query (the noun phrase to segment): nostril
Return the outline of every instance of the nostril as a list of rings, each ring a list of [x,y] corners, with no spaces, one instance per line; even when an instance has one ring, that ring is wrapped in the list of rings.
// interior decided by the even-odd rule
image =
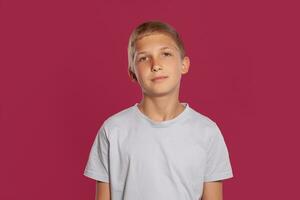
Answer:
[[[162,69],[160,66],[156,65],[155,64],[152,68],[152,71],[157,71]]]

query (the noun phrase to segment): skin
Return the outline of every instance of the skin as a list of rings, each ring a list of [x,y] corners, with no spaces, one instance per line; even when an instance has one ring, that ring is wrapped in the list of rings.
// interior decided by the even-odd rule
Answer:
[[[98,200],[110,200],[110,187],[109,183],[102,182],[98,181],[96,181],[96,195],[95,199]]]
[[[176,44],[170,36],[160,33],[154,33],[143,37],[136,42],[136,50],[134,58],[134,63],[135,63],[133,71],[129,71],[129,75],[132,81],[137,83],[140,85],[143,95],[142,101],[138,104],[138,108],[153,121],[159,122],[172,119],[179,115],[184,110],[184,106],[179,102],[179,95],[181,76],[189,72],[190,61],[188,57],[181,58],[180,53]],[[204,183],[202,200],[222,200],[222,181],[216,182],[208,182]],[[110,200],[109,183],[97,182],[96,200]],[[154,80],[154,78],[164,76],[164,79]]]
[[[203,186],[203,194],[201,200],[223,200],[222,189],[222,181],[217,181],[213,182],[205,182]]]
[[[158,122],[171,119],[175,117],[184,110],[184,106],[179,103],[179,92],[181,76],[188,72],[190,62],[188,57],[181,58],[180,53],[176,44],[173,39],[166,35],[167,34],[155,33],[144,37],[136,42],[136,50],[134,58],[134,73],[137,79],[136,81],[131,74],[131,79],[140,85],[143,95],[142,101],[137,105],[141,111],[151,119]],[[159,76],[166,76],[167,78],[153,82],[153,78],[154,78]]]

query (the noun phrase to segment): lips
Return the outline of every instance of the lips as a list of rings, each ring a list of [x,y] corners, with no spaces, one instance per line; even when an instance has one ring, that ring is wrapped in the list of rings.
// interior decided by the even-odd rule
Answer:
[[[153,77],[155,78],[151,79],[152,81],[161,80],[167,78],[167,76],[156,76],[158,77]]]

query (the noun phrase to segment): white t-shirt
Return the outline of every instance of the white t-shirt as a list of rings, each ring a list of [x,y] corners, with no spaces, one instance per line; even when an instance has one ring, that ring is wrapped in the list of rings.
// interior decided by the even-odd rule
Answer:
[[[142,113],[136,104],[113,115],[104,121],[96,136],[90,152],[88,161],[84,171],[84,175],[95,180],[110,183],[112,200],[199,200],[203,192],[203,183],[231,178],[233,175],[227,148],[222,135],[218,127],[215,122],[191,108],[187,103],[182,103],[185,107],[184,111],[174,118],[170,120],[159,122],[155,122]]]

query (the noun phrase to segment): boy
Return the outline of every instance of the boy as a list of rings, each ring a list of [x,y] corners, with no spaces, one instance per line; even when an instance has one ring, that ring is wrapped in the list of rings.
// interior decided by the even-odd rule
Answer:
[[[179,103],[179,93],[181,76],[189,71],[190,60],[185,54],[184,46],[178,34],[170,25],[157,21],[149,21],[138,26],[132,33],[129,40],[128,51],[129,67],[128,72],[132,80],[140,85],[143,95],[141,102],[109,117],[101,126],[94,141],[85,170],[84,175],[97,181],[96,188],[96,200],[103,200],[206,200],[222,200],[222,180],[233,177],[228,151],[222,135],[217,125],[210,119],[194,110],[186,103]]]

